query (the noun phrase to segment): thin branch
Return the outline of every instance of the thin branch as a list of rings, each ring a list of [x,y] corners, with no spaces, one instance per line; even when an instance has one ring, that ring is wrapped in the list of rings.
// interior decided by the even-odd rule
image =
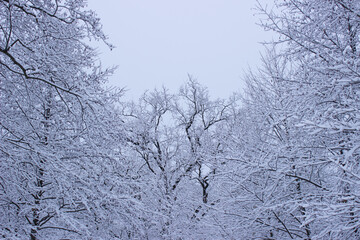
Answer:
[[[38,230],[49,229],[55,229],[62,230],[75,233],[79,235],[80,235],[82,234],[74,230],[64,228],[60,227],[46,226],[48,227],[39,227]]]
[[[289,174],[285,174],[285,176],[290,177],[297,178],[297,179],[305,181],[313,185],[326,191],[330,191],[330,190],[318,184],[313,182],[313,181],[307,179],[296,175]]]
[[[73,95],[77,97],[81,97],[80,95],[69,90],[59,86],[47,80],[41,78],[29,76],[26,69],[5,49],[0,48],[0,51],[8,57],[9,57],[12,62],[21,69],[22,73],[16,71],[12,69],[6,64],[0,61],[0,65],[1,64],[6,67],[6,68],[12,72],[17,74],[22,75],[27,79],[38,80],[43,82],[55,88]]]
[[[272,211],[276,218],[282,225],[285,229],[287,233],[288,233],[291,238],[292,240],[293,238],[293,237],[289,230],[288,229],[285,224],[277,215],[274,211]]]

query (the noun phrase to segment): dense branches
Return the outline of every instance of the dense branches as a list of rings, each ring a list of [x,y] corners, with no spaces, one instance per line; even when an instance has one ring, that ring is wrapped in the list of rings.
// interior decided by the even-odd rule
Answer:
[[[259,235],[280,238],[358,238],[359,214],[356,204],[359,200],[357,191],[359,183],[358,174],[359,148],[357,143],[359,139],[358,129],[359,97],[358,49],[359,41],[358,29],[359,19],[357,14],[359,5],[356,1],[292,1],[278,1],[277,7],[281,11],[269,12],[260,8],[267,18],[263,26],[280,34],[280,40],[274,43],[274,49],[266,59],[262,73],[248,75],[248,95],[245,100],[245,106],[256,126],[252,134],[260,134],[261,138],[253,142],[246,140],[245,146],[262,146],[255,148],[246,158],[249,163],[262,157],[261,168],[244,164],[246,168],[251,167],[253,171],[246,179],[253,181],[260,171],[266,173],[267,178],[257,178],[253,190],[249,189],[250,183],[244,184],[247,192],[261,200],[256,208],[257,216],[254,220],[268,230]],[[259,193],[265,194],[266,198],[259,197]],[[248,136],[238,136],[246,139]]]
[[[155,215],[147,216],[147,223],[152,219],[158,223],[147,226],[147,235],[150,239],[159,238],[171,239],[180,236],[187,238],[201,238],[206,231],[214,237],[218,232],[211,218],[208,207],[214,204],[217,197],[215,174],[220,165],[222,144],[220,125],[229,117],[234,101],[210,101],[206,89],[190,78],[177,94],[170,94],[167,90],[148,92],[143,95],[138,104],[131,104],[124,110],[124,114],[127,118],[129,150],[130,156],[136,156],[135,161],[139,164],[138,168],[134,169],[139,181],[144,183],[141,187],[141,199]]]
[[[50,1],[1,0],[0,8],[0,237],[8,239],[276,239],[358,239],[360,223],[359,193],[360,185],[359,157],[360,153],[360,106],[359,39],[360,6],[357,1],[299,0],[276,1],[277,10],[269,11],[259,5],[259,11],[265,18],[262,23],[265,29],[279,33],[279,40],[270,44],[260,69],[250,72],[244,77],[247,86],[241,99],[235,95],[227,100],[211,100],[206,89],[191,77],[175,95],[164,89],[147,92],[136,102],[117,102],[121,92],[105,89],[102,84],[113,70],[102,70],[95,62],[96,53],[83,40],[90,38],[107,41],[93,12],[83,10],[84,0]]]
[[[115,94],[104,90],[101,84],[111,71],[103,71],[95,65],[94,51],[84,43],[84,37],[91,37],[106,40],[100,29],[100,25],[93,12],[82,11],[84,3],[80,1],[19,1],[0,1],[0,79],[1,83],[0,94],[1,101],[0,120],[1,132],[0,155],[0,213],[0,233],[3,238],[12,239],[86,238],[97,234],[101,238],[107,239],[111,236],[128,236],[132,230],[132,220],[126,219],[128,213],[134,211],[127,208],[132,200],[120,200],[119,196],[127,196],[130,192],[115,173],[123,168],[119,161],[119,150],[120,135],[112,132],[122,132],[121,122],[115,117],[113,103],[116,99]],[[115,228],[109,221],[120,223],[124,221],[128,223]],[[114,206],[118,210],[109,212]]]

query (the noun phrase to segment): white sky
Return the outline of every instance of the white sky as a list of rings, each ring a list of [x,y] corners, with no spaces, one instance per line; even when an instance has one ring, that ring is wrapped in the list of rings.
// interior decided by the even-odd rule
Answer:
[[[163,85],[173,91],[177,90],[187,79],[187,74],[191,75],[208,88],[212,97],[228,97],[232,92],[242,88],[241,78],[249,66],[253,68],[260,64],[260,52],[263,48],[259,42],[271,39],[272,35],[256,25],[258,18],[253,10],[256,0],[88,0],[89,8],[95,11],[101,19],[104,31],[109,37],[109,41],[117,47],[112,51],[108,50],[104,44],[100,44],[98,48],[103,66],[118,66],[116,74],[110,78],[110,83],[120,87],[125,87],[129,90],[126,95],[128,99],[136,99],[147,89],[159,88]],[[261,2],[272,4],[272,0],[262,0]]]

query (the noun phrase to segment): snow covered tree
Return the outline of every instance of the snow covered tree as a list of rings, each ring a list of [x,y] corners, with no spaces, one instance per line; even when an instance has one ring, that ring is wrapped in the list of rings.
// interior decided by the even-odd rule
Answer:
[[[133,174],[137,175],[140,182],[141,193],[139,197],[151,214],[144,219],[147,223],[147,234],[148,238],[181,239],[209,238],[217,236],[221,237],[219,228],[215,226],[209,206],[213,205],[217,198],[216,172],[220,164],[221,154],[221,134],[217,134],[217,130],[229,115],[232,102],[217,100],[210,100],[206,88],[202,86],[191,78],[180,90],[178,94],[171,94],[166,90],[149,92],[145,93],[138,104],[132,104],[124,114],[128,119],[128,140],[130,148],[129,158],[135,158],[139,165],[134,170]]]
[[[85,1],[70,0],[66,1],[54,0],[27,1],[23,0],[2,0],[0,4],[0,99],[1,103],[0,116],[0,237],[8,239],[57,239],[61,238],[82,239],[105,239],[131,237],[133,233],[137,232],[133,210],[134,199],[128,196],[133,192],[123,181],[120,151],[122,125],[114,110],[113,105],[117,98],[117,93],[103,88],[102,84],[111,70],[102,71],[95,63],[96,53],[83,41],[87,38],[106,41],[99,22],[92,11],[84,11]]]
[[[329,238],[359,238],[358,229],[360,225],[358,202],[359,176],[359,133],[358,128],[359,120],[359,64],[359,19],[360,5],[358,1],[286,1],[278,6],[284,10],[282,16],[269,15],[271,22],[266,26],[280,33],[288,44],[288,55],[293,61],[298,63],[299,74],[291,92],[293,95],[302,93],[302,102],[306,107],[298,108],[294,117],[300,125],[317,144],[313,145],[313,149],[324,149],[313,154],[311,158],[325,169],[323,179],[327,184],[328,191],[321,198],[311,200],[310,209],[315,212],[306,218],[309,223],[317,219],[322,222],[322,227],[315,236]],[[317,202],[323,202],[320,206]]]
[[[343,239],[354,239],[359,237],[359,210],[358,206],[359,172],[359,90],[358,55],[359,41],[359,3],[355,1],[340,1],[286,0],[275,2],[279,10],[269,11],[260,7],[267,19],[262,23],[265,28],[279,33],[281,39],[273,44],[279,50],[265,60],[266,74],[249,76],[248,96],[245,102],[245,113],[250,113],[250,120],[256,125],[248,137],[259,134],[256,141],[249,141],[243,136],[237,137],[251,143],[244,146],[247,154],[235,159],[244,161],[238,170],[250,173],[238,178],[239,188],[242,192],[246,192],[258,199],[258,203],[249,207],[239,215],[243,222],[247,211],[252,212],[252,224],[260,228],[251,233],[258,237],[268,238]],[[243,171],[250,167],[253,171]],[[240,198],[247,202],[249,198]]]

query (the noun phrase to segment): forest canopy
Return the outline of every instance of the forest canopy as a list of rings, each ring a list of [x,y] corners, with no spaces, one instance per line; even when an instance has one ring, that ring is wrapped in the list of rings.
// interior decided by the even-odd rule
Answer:
[[[246,84],[243,94],[235,93],[227,99],[211,99],[207,89],[191,76],[176,94],[164,88],[145,92],[137,102],[123,100],[123,91],[104,85],[115,69],[103,69],[97,60],[97,52],[88,44],[90,39],[101,41],[111,47],[94,12],[86,9],[85,0],[0,0],[0,233],[0,238],[7,239],[211,239],[360,239],[360,58],[359,54],[360,2],[348,0],[275,0],[275,9],[270,10],[258,4],[257,13],[261,15],[260,25],[267,31],[273,31],[279,35],[279,39],[268,44],[263,56],[263,65],[247,73],[244,77]]]

